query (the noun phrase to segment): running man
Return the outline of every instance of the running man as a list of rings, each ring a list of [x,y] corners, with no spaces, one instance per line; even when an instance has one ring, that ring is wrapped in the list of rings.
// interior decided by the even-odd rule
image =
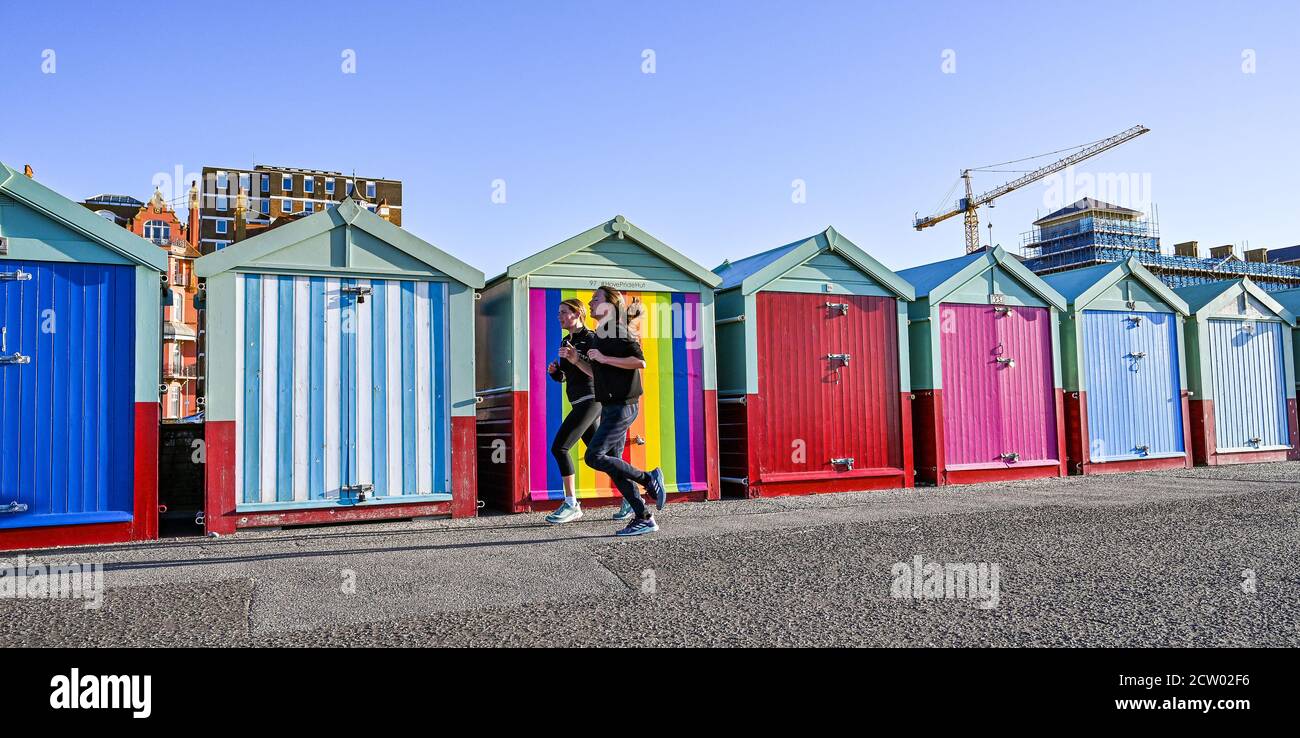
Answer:
[[[567,299],[560,303],[557,316],[558,321],[567,334],[561,341],[558,358],[547,366],[550,379],[564,383],[566,396],[572,408],[557,431],[550,450],[559,468],[564,487],[564,503],[544,519],[551,524],[562,524],[578,520],[583,517],[576,491],[576,471],[569,453],[580,438],[590,448],[602,407],[595,399],[592,366],[581,359],[591,347],[595,335],[586,325],[586,307],[578,299]]]
[[[659,527],[635,487],[639,484],[654,496],[657,510],[663,508],[667,494],[662,471],[657,468],[649,472],[638,469],[622,459],[627,433],[637,417],[642,393],[641,371],[646,365],[638,339],[629,328],[630,312],[621,293],[613,287],[601,286],[594,292],[589,304],[591,314],[598,322],[592,347],[587,351],[586,362],[592,368],[596,401],[602,405],[600,422],[583,459],[588,466],[609,476],[631,510],[633,518],[617,536],[636,536],[655,532]]]

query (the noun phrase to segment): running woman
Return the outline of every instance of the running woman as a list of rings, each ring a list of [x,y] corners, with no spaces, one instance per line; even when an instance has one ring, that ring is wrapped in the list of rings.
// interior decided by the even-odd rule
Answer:
[[[550,450],[559,468],[564,488],[564,503],[545,519],[548,523],[561,524],[575,521],[583,516],[576,494],[576,471],[569,452],[580,438],[590,448],[602,407],[595,399],[591,364],[580,359],[591,347],[595,335],[586,325],[586,308],[579,299],[568,299],[560,303],[557,316],[559,324],[568,333],[561,341],[558,358],[548,365],[547,370],[551,379],[564,383],[567,399],[572,407],[557,431]]]
[[[637,417],[642,388],[640,371],[646,366],[639,341],[629,328],[629,310],[620,291],[608,286],[600,286],[589,301],[590,312],[598,321],[592,346],[587,352],[586,361],[592,367],[596,399],[602,406],[600,422],[585,455],[585,463],[592,468],[608,474],[635,516],[617,536],[636,536],[655,532],[659,527],[635,487],[639,484],[655,497],[656,509],[662,509],[667,497],[663,473],[657,468],[649,472],[638,469],[622,459],[627,433]]]

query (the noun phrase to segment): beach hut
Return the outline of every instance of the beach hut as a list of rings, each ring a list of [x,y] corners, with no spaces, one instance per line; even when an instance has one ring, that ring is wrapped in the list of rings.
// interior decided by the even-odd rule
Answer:
[[[1105,263],[1046,276],[1044,280],[1067,300],[1068,306],[1062,317],[1061,336],[1067,454],[1070,473],[1087,474],[1190,467],[1192,463],[1188,398],[1182,332],[1188,304],[1132,257],[1124,262]]]
[[[205,524],[210,533],[230,533],[239,528],[450,515],[458,517],[475,515],[473,356],[475,290],[483,285],[483,274],[349,199],[198,259],[194,271],[203,280],[207,346]]]
[[[1192,448],[1197,465],[1216,465],[1285,460],[1298,447],[1293,331],[1296,326],[1295,315],[1248,278],[1190,286],[1174,290],[1189,305],[1186,333],[1191,420]]]
[[[15,170],[0,163],[0,550],[155,539],[158,531],[158,456],[161,306],[168,257],[161,249]]]
[[[914,436],[917,481],[941,485],[1066,475],[1059,342],[1059,314],[1066,308],[1063,297],[999,246],[960,257],[900,271],[899,276],[914,286],[917,298],[909,305],[909,340],[912,372]]]
[[[670,501],[716,499],[719,493],[714,352],[713,291],[720,278],[619,216],[510,266],[505,273],[491,280],[482,294],[478,314],[479,459],[480,495],[492,505],[511,512],[550,510],[562,503],[563,489],[559,468],[550,453],[551,439],[569,408],[561,384],[548,380],[545,367],[555,356],[563,332],[555,319],[560,301],[573,297],[586,301],[597,287],[607,284],[643,306],[639,332],[647,366],[642,372],[643,394],[639,419],[630,431],[624,457],[641,468],[663,468]],[[617,504],[621,498],[608,479],[580,462],[585,448],[580,442],[574,449],[578,496],[584,504]]]
[[[717,291],[719,422],[723,491],[750,497],[908,487],[913,484],[911,397],[908,354],[907,307],[914,294],[911,286],[831,227],[813,236],[715,268],[722,281]]]

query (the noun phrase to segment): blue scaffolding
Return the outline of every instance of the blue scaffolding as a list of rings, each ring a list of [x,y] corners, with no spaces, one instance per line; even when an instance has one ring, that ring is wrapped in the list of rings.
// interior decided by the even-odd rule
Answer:
[[[1275,291],[1300,287],[1300,266],[1260,261],[1243,261],[1234,255],[1221,258],[1204,258],[1188,255],[1166,254],[1161,251],[1158,222],[1154,219],[1113,213],[1125,210],[1101,203],[1096,208],[1081,202],[1036,221],[1035,229],[1021,236],[1021,259],[1029,269],[1041,275],[1136,258],[1171,287],[1175,288],[1248,276],[1264,290]]]

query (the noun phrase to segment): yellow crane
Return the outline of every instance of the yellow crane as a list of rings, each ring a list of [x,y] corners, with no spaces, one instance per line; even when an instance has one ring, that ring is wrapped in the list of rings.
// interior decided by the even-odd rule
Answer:
[[[918,231],[958,215],[964,215],[966,250],[967,254],[981,249],[977,208],[990,203],[996,198],[1053,174],[1133,139],[1150,131],[1145,126],[1137,125],[1116,135],[1077,147],[1078,151],[1050,164],[1028,172],[1015,179],[977,196],[972,191],[971,172],[1042,157],[1050,154],[1045,154],[987,167],[963,170],[961,175],[965,188],[965,197],[959,200],[953,209],[933,215],[914,218],[914,227]]]

